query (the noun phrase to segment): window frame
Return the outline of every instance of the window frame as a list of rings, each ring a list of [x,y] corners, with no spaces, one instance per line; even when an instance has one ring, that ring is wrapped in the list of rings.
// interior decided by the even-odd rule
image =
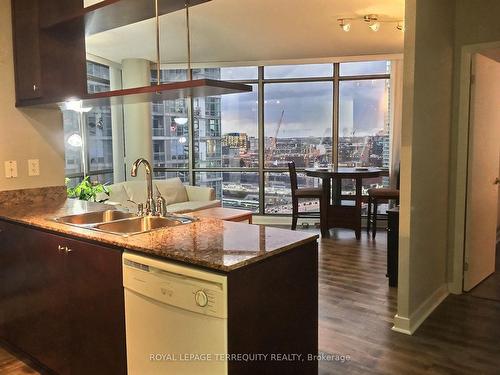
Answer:
[[[340,67],[342,63],[330,63],[333,67],[333,75],[320,77],[286,78],[265,78],[265,66],[257,66],[257,79],[239,80],[229,80],[231,82],[256,85],[258,91],[257,100],[258,113],[257,117],[258,135],[258,167],[197,167],[195,163],[195,141],[194,136],[195,132],[194,107],[196,98],[186,98],[188,125],[188,160],[187,167],[176,168],[172,167],[154,167],[154,172],[165,172],[188,173],[190,186],[196,183],[196,173],[203,172],[258,172],[259,188],[259,211],[255,214],[266,215],[289,216],[285,214],[274,214],[266,213],[265,206],[265,190],[266,174],[271,173],[288,172],[287,168],[265,167],[265,123],[264,116],[265,106],[264,99],[267,84],[281,83],[331,82],[333,91],[331,135],[332,143],[332,163],[337,165],[339,158],[339,121],[340,99],[340,82],[345,81],[376,80],[391,80],[391,73],[342,76],[340,74]],[[95,175],[113,173],[113,168],[103,170],[89,171],[88,175]],[[83,173],[73,173],[66,176],[70,178],[83,177]],[[297,168],[297,172],[304,172],[305,167]],[[96,81],[103,80],[93,76]],[[103,65],[96,62],[90,61],[94,64]],[[86,158],[90,157],[87,152]]]
[[[353,75],[347,76],[340,76],[340,62],[332,63],[333,67],[333,76],[298,78],[265,78],[264,75],[265,66],[258,66],[258,78],[251,80],[230,80],[232,82],[257,85],[258,91],[258,142],[259,146],[258,157],[259,158],[258,167],[234,168],[235,167],[227,168],[222,167],[212,168],[195,167],[194,142],[194,123],[193,118],[194,98],[188,99],[189,139],[189,157],[188,168],[181,168],[177,169],[169,168],[154,168],[155,172],[188,172],[191,186],[195,184],[196,178],[195,174],[201,172],[257,172],[259,177],[259,208],[258,215],[290,216],[287,214],[274,214],[266,213],[265,206],[265,189],[266,173],[281,172],[288,172],[287,168],[279,168],[265,167],[264,108],[264,95],[267,84],[274,83],[297,83],[320,82],[333,82],[332,123],[332,158],[331,163],[338,164],[339,121],[340,81],[347,81],[372,80],[384,80],[392,78],[390,73],[380,74]],[[305,168],[297,168],[298,173],[304,172]]]

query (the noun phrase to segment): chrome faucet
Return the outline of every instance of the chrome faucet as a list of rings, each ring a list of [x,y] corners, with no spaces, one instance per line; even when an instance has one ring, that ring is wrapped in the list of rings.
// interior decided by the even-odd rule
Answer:
[[[147,182],[147,200],[145,204],[145,212],[144,210],[145,215],[157,215],[156,205],[153,194],[152,169],[150,164],[147,160],[143,158],[139,158],[133,163],[131,173],[131,177],[136,177],[138,168],[142,163],[145,167]]]

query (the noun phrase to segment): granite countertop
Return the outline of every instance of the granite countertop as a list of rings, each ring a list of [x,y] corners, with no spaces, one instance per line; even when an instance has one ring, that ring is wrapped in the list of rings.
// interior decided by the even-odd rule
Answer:
[[[123,248],[221,271],[228,272],[307,243],[316,241],[319,236],[295,231],[201,217],[200,220],[191,224],[162,229],[147,233],[125,237],[95,231],[56,222],[54,218],[62,216],[109,209],[108,205],[69,199],[40,200],[26,204],[3,204],[0,198],[0,218],[56,232],[76,238],[86,239]]]

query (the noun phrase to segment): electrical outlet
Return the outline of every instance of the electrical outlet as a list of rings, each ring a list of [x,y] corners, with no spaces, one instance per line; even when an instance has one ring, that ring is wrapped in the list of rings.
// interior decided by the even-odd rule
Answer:
[[[11,160],[9,161],[5,161],[5,177],[8,178],[16,178],[18,177],[17,162],[18,161]]]
[[[40,174],[40,170],[39,159],[31,159],[29,160],[28,161],[28,176],[39,176]]]

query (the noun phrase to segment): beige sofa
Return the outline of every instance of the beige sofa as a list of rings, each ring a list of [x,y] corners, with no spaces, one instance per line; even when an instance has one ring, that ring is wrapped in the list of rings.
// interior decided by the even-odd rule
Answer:
[[[179,178],[172,178],[164,180],[153,180],[153,187],[155,198],[158,190],[167,202],[167,211],[174,213],[183,213],[208,208],[220,206],[220,201],[215,199],[215,192],[213,188],[183,185]],[[114,184],[107,186],[110,193],[109,197],[102,194],[97,197],[98,200],[108,199],[105,203],[125,208],[134,213],[138,206],[128,201],[131,200],[137,203],[142,203],[146,202],[147,196],[147,185],[145,180],[134,180]]]

